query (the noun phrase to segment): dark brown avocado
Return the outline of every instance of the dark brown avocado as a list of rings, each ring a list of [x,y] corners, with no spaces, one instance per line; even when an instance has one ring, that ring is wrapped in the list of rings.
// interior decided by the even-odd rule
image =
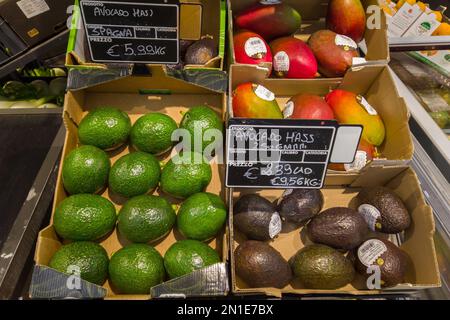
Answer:
[[[362,215],[355,210],[343,207],[336,207],[334,208],[330,208],[316,215],[307,225],[307,235],[312,242],[327,245],[336,249],[341,249],[347,251],[355,248],[365,240],[369,232],[368,226]]]
[[[273,204],[266,199],[256,194],[248,194],[242,196],[235,204],[233,210],[233,219],[235,228],[236,228],[250,239],[255,240],[269,240],[274,238],[281,230],[281,219]]]
[[[207,37],[197,41],[188,47],[186,51],[185,58],[185,64],[202,65],[206,64],[210,60],[217,56],[218,52],[217,51],[217,46],[215,42],[212,38]]]
[[[406,253],[391,242],[387,240],[379,238],[374,238],[367,240],[360,245],[354,254],[355,264],[356,270],[363,276],[368,277],[375,272],[367,268],[371,267],[379,267],[381,276],[380,283],[381,287],[388,287],[403,283],[408,264],[408,257]]]
[[[410,215],[402,200],[390,189],[383,187],[374,187],[370,188],[365,188],[360,191],[357,197],[358,203],[358,210],[362,215],[372,230],[390,234],[398,233],[408,228],[411,222]]]
[[[324,201],[323,195],[321,191],[317,189],[287,189],[278,202],[278,211],[283,219],[284,220],[298,225],[310,219],[321,211]]]
[[[289,265],[286,260],[282,257],[280,253],[273,248],[268,244],[264,242],[249,240],[238,246],[234,252],[235,258],[235,270],[237,275],[250,286],[255,288],[266,287],[283,288],[289,283],[292,278],[292,273]]]

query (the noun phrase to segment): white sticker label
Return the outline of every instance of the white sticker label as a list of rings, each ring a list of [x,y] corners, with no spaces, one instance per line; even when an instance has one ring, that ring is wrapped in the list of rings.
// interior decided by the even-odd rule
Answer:
[[[356,42],[352,39],[351,38],[344,35],[337,34],[335,38],[335,43],[337,46],[341,46],[345,48],[343,49],[347,51],[351,48],[356,50],[358,48]]]
[[[294,102],[290,101],[288,102],[287,102],[283,111],[283,114],[284,118],[288,118],[293,114],[294,108]]]
[[[28,19],[29,19],[45,12],[49,11],[50,9],[48,5],[45,1],[46,0],[21,0],[17,2],[17,4],[26,17]]]
[[[267,101],[271,101],[275,100],[275,94],[266,88],[261,85],[258,85],[254,91],[257,96],[262,99]]]
[[[278,213],[274,213],[271,218],[269,225],[269,235],[271,239],[272,239],[279,234],[282,228],[282,224],[280,216]]]
[[[274,64],[274,70],[278,72],[288,72],[289,70],[290,64],[289,57],[285,51],[280,51],[275,55],[273,60]]]
[[[371,106],[365,98],[359,95],[357,96],[357,100],[361,106],[363,106],[365,109],[369,114],[370,115],[376,115],[378,114],[376,110]]]
[[[261,0],[260,3],[260,4],[265,5],[267,5],[278,4],[282,2],[279,0]]]
[[[252,37],[248,39],[247,40],[245,44],[245,51],[248,56],[254,58],[258,58],[260,59],[264,57],[267,53],[266,45],[265,44],[262,39],[261,39],[257,37]]]
[[[375,207],[369,204],[363,204],[358,207],[358,211],[363,217],[372,231],[377,231],[376,225],[378,220],[381,218],[381,214],[379,210]]]
[[[354,162],[353,162],[349,164],[344,164],[345,171],[358,171],[365,167],[365,166],[367,163],[367,153],[364,151],[358,150],[356,154]]]
[[[361,245],[358,249],[357,253],[358,257],[362,264],[368,267],[376,263],[377,262],[378,265],[383,264],[376,261],[382,256],[381,255],[387,251],[386,245],[381,241],[377,239],[370,239]]]

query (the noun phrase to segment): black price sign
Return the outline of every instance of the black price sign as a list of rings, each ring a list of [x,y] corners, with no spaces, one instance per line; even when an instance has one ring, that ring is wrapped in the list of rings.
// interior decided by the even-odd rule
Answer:
[[[80,4],[91,57],[94,62],[152,63],[175,64],[179,63],[179,4],[166,4],[105,1],[94,1],[82,0]]]
[[[338,126],[335,121],[298,120],[281,120],[229,119],[227,143],[227,162],[226,185],[230,187],[279,188],[304,188],[317,189],[322,187],[330,158]]]

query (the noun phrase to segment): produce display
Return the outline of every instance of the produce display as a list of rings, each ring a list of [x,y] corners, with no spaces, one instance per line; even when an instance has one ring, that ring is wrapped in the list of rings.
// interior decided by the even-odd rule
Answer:
[[[48,82],[40,79],[26,83],[18,81],[7,81],[0,89],[0,109],[16,109],[39,108],[58,108],[63,106],[64,102],[64,95],[66,90],[67,80],[65,77],[58,77]]]
[[[79,267],[81,279],[103,286],[108,279],[108,286],[115,294],[150,294],[150,288],[167,280],[179,277],[221,261],[219,254],[209,244],[222,232],[227,216],[227,207],[218,195],[205,191],[212,178],[211,166],[202,155],[189,151],[167,155],[172,148],[171,134],[179,126],[170,116],[159,113],[147,113],[132,121],[125,112],[113,107],[94,108],[84,115],[78,127],[79,146],[68,152],[62,163],[62,182],[68,196],[57,205],[53,218],[53,228],[62,241],[72,241],[55,252],[48,265],[61,272],[71,274],[73,267]],[[223,124],[219,116],[207,106],[197,106],[185,111],[180,127],[223,130]],[[164,253],[154,247],[171,233],[177,228],[177,235],[172,244]],[[120,237],[121,248],[106,252],[103,246],[114,237]],[[118,156],[128,143],[131,152]],[[135,146],[153,153],[134,150]]]
[[[366,15],[360,0],[330,0],[326,20],[326,29],[315,31],[306,42],[303,41],[301,12],[283,2],[261,2],[250,6],[242,11],[234,13],[234,33],[233,37],[235,62],[240,63],[258,65],[268,69],[268,74],[278,78],[307,79],[321,76],[326,77],[343,77],[345,73],[353,64],[353,58],[361,57],[357,45],[364,37],[366,26]]]
[[[342,288],[350,284],[361,291],[368,288],[357,279],[367,277],[368,267],[380,267],[381,287],[394,286],[405,281],[405,272],[409,268],[407,254],[388,239],[388,234],[398,233],[408,229],[410,220],[410,214],[399,197],[387,187],[368,187],[355,194],[349,205],[344,207],[329,206],[324,200],[323,192],[328,191],[287,189],[278,199],[272,202],[256,193],[245,194],[236,199],[233,208],[233,226],[238,232],[234,237],[235,247],[234,251],[236,275],[250,288],[296,288],[330,290]],[[298,250],[293,256],[286,256],[291,250],[292,245]],[[291,236],[296,233],[300,233],[300,238],[295,237],[297,242],[292,244]],[[397,226],[395,230],[388,227],[393,224]],[[277,251],[275,247],[280,248],[282,252]]]

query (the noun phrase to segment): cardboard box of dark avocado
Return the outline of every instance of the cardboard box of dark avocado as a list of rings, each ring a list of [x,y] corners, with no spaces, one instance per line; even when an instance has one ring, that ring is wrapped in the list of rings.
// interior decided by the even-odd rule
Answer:
[[[185,65],[183,70],[196,70],[201,69],[214,70],[218,71],[223,69],[223,62],[225,46],[226,6],[225,2],[221,0],[191,0],[171,1],[167,2],[157,0],[148,2],[140,2],[145,6],[152,6],[152,4],[163,6],[175,6],[179,1],[178,22],[178,34],[180,41],[191,42],[199,40],[206,37],[213,39],[217,52],[217,56],[213,58],[203,65]],[[66,65],[70,68],[97,68],[101,69],[114,68],[119,64],[132,64],[125,61],[120,61],[108,63],[95,62],[92,58],[83,21],[79,7],[79,0],[75,1],[76,8],[73,13],[72,26],[68,46],[66,58]],[[142,40],[144,36],[149,39],[153,38],[154,34],[135,34]],[[148,58],[143,50],[143,52],[133,57],[137,58],[141,57]],[[131,5],[140,1],[124,1],[121,3],[131,2]],[[158,18],[156,13],[154,19],[165,20]],[[135,22],[139,26],[140,22]]]
[[[373,167],[381,168],[389,166],[403,166],[408,164],[412,159],[414,148],[408,123],[409,115],[404,99],[399,96],[388,67],[381,65],[375,66],[355,67],[348,71],[343,79],[290,79],[292,80],[266,78],[264,68],[257,68],[247,65],[231,65],[230,73],[229,96],[227,118],[233,118],[232,96],[234,91],[239,85],[250,82],[256,86],[260,85],[272,92],[282,112],[288,100],[293,96],[299,94],[310,94],[324,96],[334,89],[341,89],[349,91],[361,96],[369,103],[382,119],[385,129],[385,138],[383,143],[377,147],[377,157],[361,165],[349,166],[349,170],[345,171],[327,170],[327,181],[333,182],[337,180],[340,184],[345,182],[349,183],[361,173]]]
[[[389,47],[387,37],[387,27],[384,15],[379,11],[374,11],[377,5],[377,0],[363,0],[362,3],[364,7],[368,21],[367,25],[377,25],[377,27],[367,27],[364,36],[364,40],[358,45],[363,53],[363,59],[354,59],[353,64],[378,64],[382,63],[387,64],[390,58],[389,53]],[[301,16],[301,29],[294,34],[295,37],[306,42],[315,31],[326,29],[325,19],[329,0],[304,0],[300,1],[292,0],[284,0],[280,1],[261,1],[268,4],[282,2],[289,5],[298,11]],[[229,41],[227,62],[230,64],[238,64],[235,60],[233,41],[233,34],[237,31],[233,24],[233,20],[236,15],[246,9],[259,2],[256,0],[228,0],[228,41]]]
[[[64,122],[67,130],[64,147],[61,158],[61,165],[69,152],[79,146],[77,127],[88,111],[100,106],[109,106],[118,108],[126,112],[134,123],[141,115],[151,112],[159,112],[167,114],[179,124],[183,112],[196,105],[208,105],[221,114],[224,109],[224,95],[166,76],[161,67],[152,67],[152,77],[127,77],[87,89],[67,93],[63,115]],[[165,282],[151,289],[148,295],[119,295],[111,286],[108,280],[102,287],[83,281],[77,286],[70,277],[47,267],[50,260],[56,251],[65,243],[57,235],[51,221],[49,226],[43,229],[39,234],[35,254],[36,265],[29,294],[33,298],[48,298],[52,299],[73,298],[139,299],[165,297],[218,296],[227,295],[229,284],[226,264],[227,252],[226,230],[222,231],[207,244],[218,252],[223,262],[196,271],[188,275]],[[223,186],[223,167],[213,159],[211,163],[212,179],[206,191],[219,195],[225,200],[225,190]],[[128,243],[115,229],[110,235],[99,241],[110,256]],[[164,239],[152,244],[162,255],[172,244],[181,239],[175,225],[171,232]],[[63,186],[60,165],[55,194],[53,212],[60,202],[68,196]],[[128,145],[125,147],[109,153],[112,163],[130,151]],[[123,203],[112,198],[107,189],[101,195],[111,200],[118,211]],[[173,205],[178,205],[183,201],[164,195]],[[163,162],[169,161],[170,155],[165,154],[158,159]],[[158,188],[153,194],[160,195]]]
[[[317,294],[326,295],[370,295],[406,292],[414,290],[437,287],[441,285],[434,241],[435,226],[431,207],[427,205],[415,172],[408,166],[400,167],[371,168],[350,182],[345,180],[341,183],[337,180],[328,183],[321,191],[324,198],[323,210],[335,207],[346,207],[355,208],[356,204],[355,198],[362,187],[384,186],[396,193],[404,203],[411,218],[411,226],[400,234],[391,235],[374,232],[367,235],[388,239],[403,250],[407,254],[408,258],[404,282],[392,287],[379,287],[372,290],[367,289],[367,284],[373,284],[358,272],[352,282],[338,289],[330,290],[309,289],[304,286],[299,279],[294,277],[284,288],[263,287],[257,288],[250,286],[236,274],[235,250],[241,244],[245,242],[247,238],[233,224],[233,206],[243,194],[257,194],[276,204],[285,190],[243,188],[230,190],[229,201],[230,253],[230,261],[233,293],[242,295],[261,294],[279,297],[285,294],[313,295]],[[307,234],[305,227],[289,227],[283,220],[281,232],[271,240],[265,241],[287,261],[297,253],[302,248],[312,243]]]

